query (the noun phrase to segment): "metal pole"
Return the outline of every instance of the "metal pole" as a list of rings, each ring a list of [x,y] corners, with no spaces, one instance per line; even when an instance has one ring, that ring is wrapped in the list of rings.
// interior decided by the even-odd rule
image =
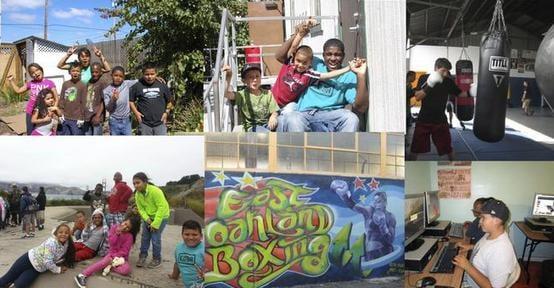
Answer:
[[[44,35],[43,37],[46,41],[48,38],[48,34],[47,30],[48,24],[48,0],[45,0],[44,13]]]
[[[1,24],[2,22],[1,20],[2,16],[1,18],[2,14],[2,1],[0,1],[0,44],[2,43],[2,39],[1,34],[2,28]]]
[[[223,47],[227,22],[228,12],[226,8],[223,11],[221,20],[219,37],[217,54],[216,55],[216,63],[214,69],[212,81],[218,81],[220,76],[220,68],[222,60],[223,54]],[[219,85],[214,85],[214,97],[215,131],[220,133],[221,129],[221,120],[219,116],[221,109],[221,104],[219,98]]]

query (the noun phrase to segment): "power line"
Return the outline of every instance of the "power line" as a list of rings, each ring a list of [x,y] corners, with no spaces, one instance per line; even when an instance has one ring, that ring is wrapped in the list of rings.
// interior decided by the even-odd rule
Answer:
[[[89,30],[106,31],[106,32],[110,30],[111,29],[104,29],[91,27],[81,26],[70,25],[58,24],[49,24],[48,27],[61,27],[78,29]],[[3,23],[3,25],[8,26],[38,26],[42,27],[45,25],[41,24],[17,23]]]

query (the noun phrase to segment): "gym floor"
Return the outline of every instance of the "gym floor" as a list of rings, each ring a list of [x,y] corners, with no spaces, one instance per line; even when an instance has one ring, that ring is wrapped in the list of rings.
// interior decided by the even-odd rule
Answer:
[[[463,130],[455,115],[453,121],[453,129],[451,129],[452,144],[455,152],[455,160],[543,160],[554,160],[554,125],[552,125],[554,114],[548,109],[542,109],[535,107],[535,114],[531,116],[526,116],[520,108],[509,108],[507,112],[506,129],[506,135],[503,140],[495,143],[490,143],[482,141],[475,137],[472,131],[472,122],[464,122],[467,129]],[[434,146],[432,144],[431,152],[419,155],[418,160],[428,161],[433,160],[447,160],[445,156],[439,157]],[[415,125],[412,125],[408,132],[408,145],[412,140],[413,132]],[[406,146],[407,151],[406,155],[409,155],[409,145]]]

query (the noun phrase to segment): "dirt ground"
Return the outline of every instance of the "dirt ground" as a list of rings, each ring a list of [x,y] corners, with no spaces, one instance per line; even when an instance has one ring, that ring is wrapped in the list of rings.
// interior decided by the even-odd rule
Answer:
[[[7,105],[3,105],[5,104],[0,105],[0,117],[9,116],[13,116],[23,112],[25,108],[26,102],[21,102],[12,104]],[[7,124],[0,121],[0,135],[15,135],[14,131],[10,129],[8,125]]]

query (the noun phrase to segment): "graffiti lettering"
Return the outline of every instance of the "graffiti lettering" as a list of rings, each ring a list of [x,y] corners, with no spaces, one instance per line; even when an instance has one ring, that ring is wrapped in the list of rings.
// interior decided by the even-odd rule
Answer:
[[[315,190],[299,185],[295,185],[279,179],[271,179],[259,184],[259,189],[244,191],[234,188],[225,189],[221,192],[216,212],[216,218],[211,220],[206,226],[207,255],[212,264],[205,276],[205,284],[217,282],[226,282],[236,287],[262,286],[273,281],[288,270],[293,270],[311,276],[318,276],[326,272],[330,264],[328,253],[331,240],[328,234],[334,222],[333,214],[330,208],[323,205],[306,203],[300,196],[312,194]]]

